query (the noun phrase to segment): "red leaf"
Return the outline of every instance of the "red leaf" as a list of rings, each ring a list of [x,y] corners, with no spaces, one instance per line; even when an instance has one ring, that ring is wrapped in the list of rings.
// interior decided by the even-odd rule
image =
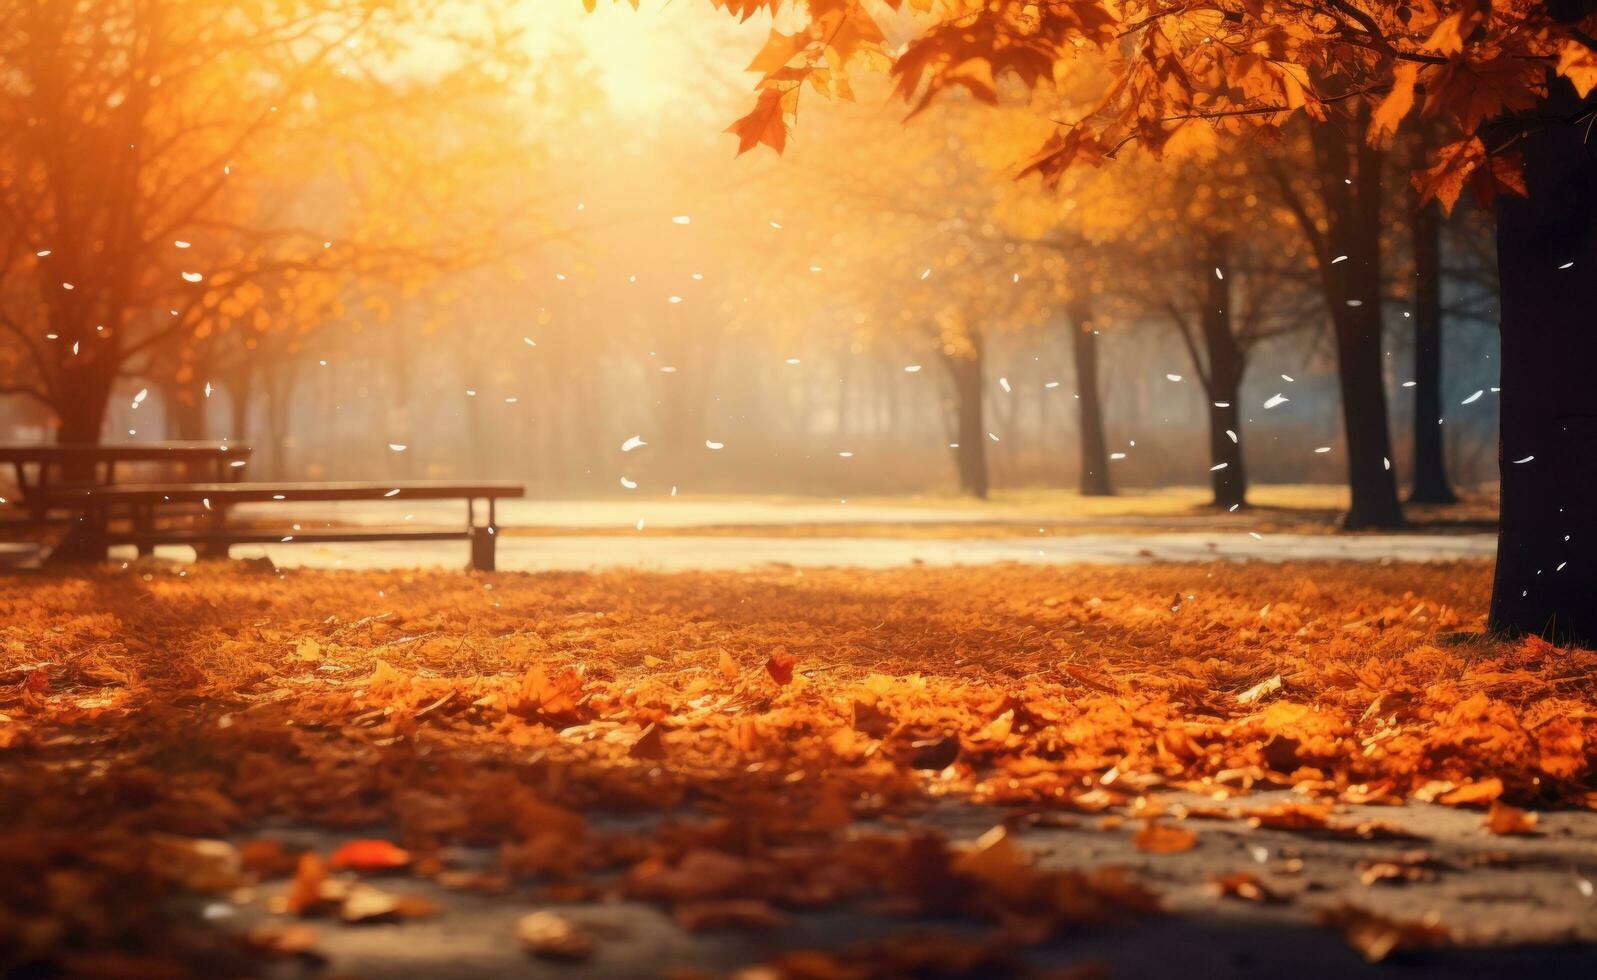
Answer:
[[[411,853],[388,841],[377,839],[361,839],[348,842],[339,847],[332,855],[329,863],[332,868],[362,871],[382,871],[402,868],[411,864]]]
[[[790,685],[793,679],[793,674],[797,661],[796,657],[788,653],[784,648],[779,647],[773,651],[765,665],[766,669],[775,682],[783,686]]]

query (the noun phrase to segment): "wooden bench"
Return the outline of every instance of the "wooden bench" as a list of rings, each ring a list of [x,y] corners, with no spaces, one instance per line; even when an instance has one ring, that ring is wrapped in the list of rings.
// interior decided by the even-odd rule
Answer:
[[[470,540],[471,568],[487,571],[495,570],[496,500],[524,496],[522,485],[505,482],[454,483],[427,481],[385,482],[146,484],[52,490],[46,496],[47,505],[76,511],[81,517],[66,540],[52,553],[51,561],[103,560],[108,546],[131,543],[147,554],[157,545],[190,545],[203,556],[223,556],[232,544],[358,542],[402,540]],[[247,503],[365,501],[396,501],[458,499],[466,502],[464,528],[433,530],[391,526],[376,528],[331,528],[314,530],[227,526],[227,514],[232,507]],[[157,527],[157,520],[178,505],[191,509],[197,503],[204,508],[205,523],[192,527]],[[476,524],[475,503],[486,502],[486,524]],[[113,528],[118,518],[126,518],[128,529]]]
[[[237,482],[253,452],[248,445],[219,442],[184,442],[180,441],[99,445],[75,444],[0,445],[0,465],[12,468],[19,495],[18,504],[29,513],[34,523],[48,522],[54,496],[60,491],[116,485],[118,466],[144,464],[209,470],[217,482]]]

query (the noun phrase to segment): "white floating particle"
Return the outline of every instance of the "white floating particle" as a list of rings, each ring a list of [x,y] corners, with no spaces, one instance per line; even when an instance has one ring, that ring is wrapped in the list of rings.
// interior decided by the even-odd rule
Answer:
[[[645,519],[640,517],[637,521],[634,528],[638,531],[642,531],[645,526]]]
[[[467,388],[469,389],[465,389],[465,394],[469,397],[476,397],[477,393],[476,389]]]
[[[1123,452],[1115,452],[1110,454],[1109,458],[1111,461],[1125,459],[1128,455]]]
[[[536,347],[537,345],[535,341],[529,337],[524,337],[523,339],[525,344],[530,347]]]
[[[905,366],[904,371],[907,373],[916,373],[921,372],[922,366],[918,364]]]
[[[1210,467],[1210,471],[1214,472],[1226,469],[1228,468],[1228,462],[1221,462]]]
[[[816,265],[809,266],[809,271],[813,273],[821,273],[824,269],[820,266]]]
[[[1227,402],[1221,402],[1217,401],[1213,403],[1213,407],[1222,409],[1231,407],[1231,403]]]
[[[176,248],[185,249],[191,247],[191,242],[181,240],[177,240],[173,243]]]
[[[1250,536],[1257,540],[1262,540],[1262,535],[1257,532],[1253,531],[1248,531]]]
[[[1012,390],[1009,382],[1006,377],[1000,377],[999,382],[1000,386],[1004,392],[1008,393]]]
[[[928,279],[931,273],[931,268],[927,268],[919,275],[920,280],[924,281]]]
[[[184,272],[181,274],[184,281],[191,283],[198,283],[203,281],[203,274],[196,272]]]
[[[670,491],[670,496],[674,498],[677,494],[677,486],[673,485]]]
[[[1570,268],[1574,265],[1574,261],[1569,261],[1557,267],[1560,270],[1566,270]]]
[[[133,407],[136,408],[148,397],[148,388],[141,388],[135,395],[132,402]]]
[[[1462,401],[1460,405],[1468,405],[1480,399],[1484,394],[1484,389],[1475,392]]]
[[[620,482],[623,487],[629,489],[636,489],[638,485],[636,482],[624,476],[620,477]]]
[[[1331,263],[1333,265],[1347,260],[1349,256],[1345,255],[1340,255],[1334,258]]]
[[[42,258],[50,256],[52,254],[52,250],[48,249],[38,251],[35,253],[36,257]]]
[[[683,300],[681,296],[677,295],[668,296],[668,303],[673,304],[680,304]]]
[[[724,448],[724,443],[711,440],[706,440],[705,444],[708,449],[717,450]]]
[[[1567,566],[1567,561],[1560,563],[1555,569],[1555,571],[1560,572]]]
[[[855,454],[851,451],[839,451],[838,456],[844,458],[852,458]]]
[[[995,434],[989,431],[987,434],[990,440],[996,443],[1000,441],[999,437]]]
[[[1054,389],[1059,387],[1061,383],[1057,381],[1051,381],[1044,384],[1045,389]]]
[[[1268,410],[1273,408],[1290,400],[1284,394],[1278,393],[1268,399],[1263,403],[1263,407]]]
[[[1236,432],[1230,429],[1226,430],[1226,434],[1235,445],[1240,441]]]
[[[640,436],[636,435],[625,440],[620,447],[622,452],[629,452],[637,448],[648,445]]]
[[[774,221],[769,222],[770,227],[777,230],[781,230],[784,226],[779,223]]]
[[[1391,462],[1389,458],[1383,456],[1383,468],[1387,471],[1391,471]]]
[[[207,381],[204,386],[204,396],[207,398],[211,397],[214,389],[211,383]]]
[[[1332,447],[1328,446],[1314,448],[1314,452],[1317,454],[1322,454],[1329,453]]]
[[[1182,380],[1182,376],[1178,374],[1172,374],[1168,373],[1164,376],[1170,381],[1175,382],[1179,382]]]
[[[1285,381],[1291,383],[1295,383],[1295,379],[1293,377],[1283,373],[1279,376]]]
[[[401,492],[400,488],[393,488],[382,495],[386,498],[391,498],[397,496]]]
[[[677,215],[671,219],[674,224],[681,225],[686,225],[690,224],[691,220],[690,216],[686,215]]]
[[[660,369],[662,373],[673,374],[677,372],[677,368],[674,366],[662,366]]]
[[[1405,388],[1411,388],[1417,386],[1417,381],[1410,380],[1408,381],[1404,381],[1401,386]]]
[[[1224,280],[1224,275],[1222,271],[1219,267],[1215,267],[1214,272],[1217,280]]]
[[[1013,274],[1012,279],[1012,283],[1019,283],[1021,276],[1019,272]]]
[[[1528,455],[1522,459],[1518,459],[1511,461],[1515,464],[1522,464],[1530,462],[1535,458],[1534,455]]]
[[[795,357],[790,357],[785,360],[785,364],[792,365],[797,365],[801,363],[800,359]]]
[[[403,452],[408,448],[406,444],[399,444],[391,443],[387,445],[391,451],[398,452]]]
[[[64,290],[70,291],[75,289],[75,287],[72,283],[68,282],[63,282],[62,285]]]
[[[1356,299],[1350,299],[1346,301],[1346,306],[1356,308],[1363,306],[1363,301]]]

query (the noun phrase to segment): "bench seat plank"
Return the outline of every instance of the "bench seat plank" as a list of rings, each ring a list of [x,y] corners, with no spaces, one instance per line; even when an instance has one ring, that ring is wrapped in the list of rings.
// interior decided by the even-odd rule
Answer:
[[[155,484],[128,484],[104,487],[51,490],[47,495],[50,500],[62,504],[82,503],[117,504],[195,503],[205,500],[227,503],[345,501],[393,499],[488,499],[519,498],[525,495],[523,485],[505,481],[458,483],[435,481],[395,481],[382,483],[370,482]]]
[[[294,531],[242,529],[215,529],[108,532],[105,537],[108,544],[133,544],[143,546],[168,545],[209,545],[299,543],[335,543],[391,541],[469,540],[473,532],[462,530],[357,529],[326,529]]]

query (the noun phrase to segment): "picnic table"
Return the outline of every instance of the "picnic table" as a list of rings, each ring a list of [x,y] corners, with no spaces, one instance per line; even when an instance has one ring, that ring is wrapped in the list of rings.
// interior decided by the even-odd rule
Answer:
[[[212,478],[220,482],[238,481],[252,453],[251,446],[224,442],[170,441],[113,445],[77,444],[50,444],[0,445],[0,467],[9,465],[15,474],[20,503],[36,521],[43,521],[57,502],[53,496],[59,490],[116,485],[119,466],[130,464],[168,464],[210,470]]]

